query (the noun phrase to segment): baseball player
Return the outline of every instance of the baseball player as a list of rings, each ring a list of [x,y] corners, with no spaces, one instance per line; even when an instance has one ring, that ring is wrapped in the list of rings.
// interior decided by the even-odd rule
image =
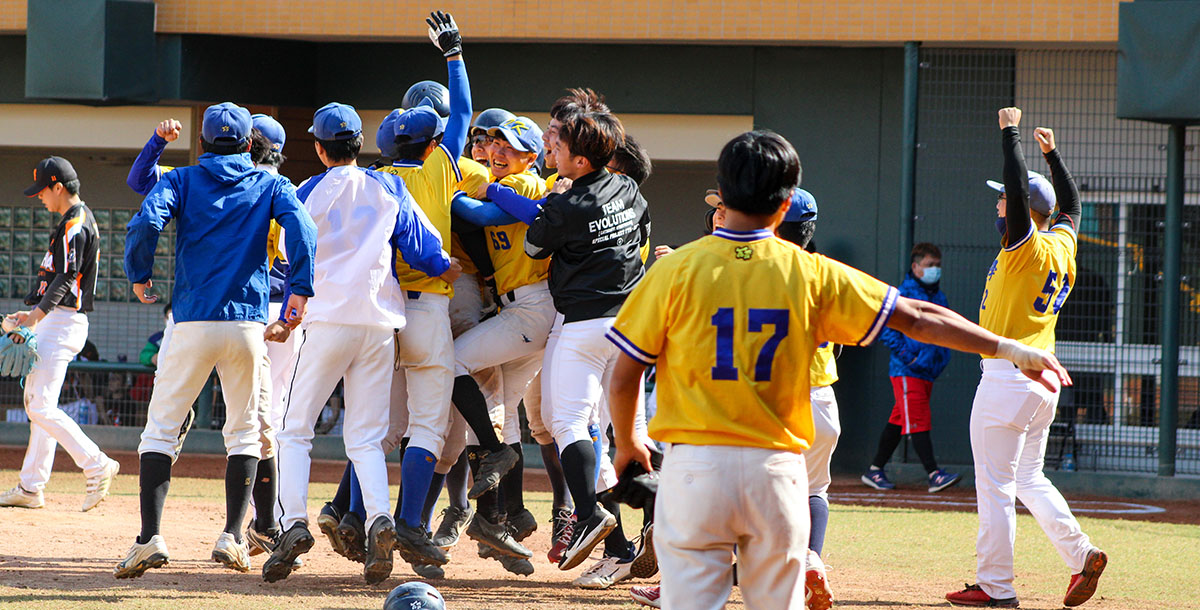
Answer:
[[[205,150],[197,165],[164,173],[129,224],[125,250],[125,270],[141,303],[153,303],[159,298],[151,293],[154,251],[163,226],[178,218],[173,314],[176,321],[171,346],[162,357],[139,449],[142,532],[114,573],[117,578],[140,577],[147,569],[164,566],[170,556],[159,527],[181,428],[198,393],[216,366],[226,402],[225,443],[229,458],[226,473],[227,521],[213,551],[213,559],[234,570],[249,571],[249,555],[240,531],[261,452],[260,427],[262,364],[266,357],[263,336],[268,296],[268,266],[264,255],[272,217],[284,228],[291,263],[289,320],[299,322],[311,291],[316,228],[287,180],[254,168],[249,157],[251,124],[250,112],[229,102],[205,109],[200,146]],[[220,259],[213,259],[212,252],[222,252]]]
[[[1013,549],[1016,525],[1015,500],[1019,498],[1045,532],[1072,573],[1063,604],[1072,608],[1091,598],[1108,560],[1105,553],[1091,544],[1060,493],[1042,472],[1049,428],[1054,419],[1059,394],[1023,378],[1008,356],[986,354],[981,364],[982,376],[972,407],[970,426],[980,526],[977,539],[977,583],[945,596],[952,604],[966,606],[1019,607],[1013,582]],[[979,313],[981,326],[1031,348],[1053,350],[1057,315],[1076,280],[1077,228],[1080,222],[1081,206],[1074,180],[1058,153],[1051,129],[1039,128],[1034,132],[1051,172],[1053,186],[1041,175],[1027,171],[1018,128],[1022,110],[1010,107],[998,111],[1004,157],[1003,184],[988,182],[1000,192],[997,210],[1002,249],[988,271]]]
[[[281,540],[263,566],[263,578],[270,583],[288,576],[296,557],[310,549],[314,541],[307,527],[307,493],[312,433],[322,407],[340,379],[345,381],[346,405],[343,436],[361,488],[369,525],[363,575],[369,584],[379,583],[391,574],[393,548],[399,540],[412,540],[412,534],[400,535],[391,515],[383,440],[388,428],[390,390],[398,337],[406,326],[401,288],[389,275],[396,249],[420,271],[452,283],[460,269],[443,250],[439,235],[415,208],[401,181],[387,174],[359,168],[355,163],[362,143],[361,121],[352,107],[334,102],[317,111],[312,122],[317,154],[329,170],[304,182],[297,191],[318,227],[316,286],[321,295],[311,300],[303,331],[304,337],[290,384],[283,425],[278,438],[281,460],[280,501],[283,511]],[[424,460],[418,451],[409,451],[402,466],[406,474],[412,471],[411,459]],[[426,551],[419,548],[409,548],[410,554]]]
[[[37,197],[47,210],[62,217],[51,236],[48,250],[39,267],[36,282],[24,302],[34,308],[10,315],[4,320],[3,331],[8,341],[19,344],[34,339],[28,347],[36,346],[37,360],[23,381],[24,406],[30,422],[30,437],[17,486],[0,495],[0,506],[39,508],[44,506],[43,490],[50,477],[57,445],[61,444],[86,476],[86,492],[81,508],[85,512],[97,506],[107,495],[110,485],[119,470],[119,464],[107,456],[57,405],[69,362],[83,349],[88,333],[88,312],[92,311],[98,269],[99,235],[94,215],[79,197],[80,181],[72,165],[62,157],[52,156],[40,161],[34,171],[34,183],[23,192],[28,197]]]
[[[725,146],[718,160],[718,183],[726,213],[724,227],[658,261],[623,306],[607,337],[622,351],[611,382],[610,398],[617,451],[614,467],[621,469],[635,458],[644,468],[652,469],[649,452],[635,432],[634,422],[642,372],[647,365],[658,364],[659,407],[650,429],[655,439],[672,444],[663,461],[656,512],[655,546],[662,573],[663,608],[724,608],[732,582],[731,557],[737,544],[741,592],[747,608],[800,608],[805,604],[803,581],[809,529],[805,457],[814,437],[808,375],[793,377],[787,371],[807,371],[819,343],[870,344],[885,325],[956,348],[1016,358],[1029,373],[1050,367],[1066,383],[1070,378],[1051,354],[991,334],[950,311],[899,297],[896,290],[868,275],[774,237],[772,229],[784,219],[800,175],[800,162],[792,145],[775,133],[760,131],[740,135]]]

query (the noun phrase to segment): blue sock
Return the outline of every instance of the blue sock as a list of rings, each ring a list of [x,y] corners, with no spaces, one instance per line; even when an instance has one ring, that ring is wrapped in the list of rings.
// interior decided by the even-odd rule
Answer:
[[[601,440],[600,431],[598,425],[593,424],[588,426],[588,431],[592,441],[596,467],[595,471],[594,484],[598,486],[600,477],[601,468],[603,453],[603,446]]]
[[[409,446],[406,451],[402,462],[401,473],[403,484],[400,517],[409,527],[420,527],[425,500],[433,475],[437,459],[431,452],[422,448]]]
[[[829,518],[829,505],[825,498],[818,496],[809,496],[810,518],[811,527],[808,548],[821,555],[827,526]]]
[[[362,493],[359,481],[352,465],[349,467],[350,483],[350,492],[349,511],[356,514],[365,521],[366,519],[365,507],[363,502]]]

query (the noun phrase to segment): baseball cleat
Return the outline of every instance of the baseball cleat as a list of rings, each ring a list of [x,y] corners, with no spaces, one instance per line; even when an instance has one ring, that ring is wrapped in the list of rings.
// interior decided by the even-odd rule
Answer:
[[[630,567],[633,561],[627,560],[621,560],[617,557],[605,556],[598,562],[586,570],[572,582],[573,585],[586,589],[606,589],[621,581],[631,578]]]
[[[814,551],[809,549],[806,563],[805,588],[805,600],[807,610],[830,610],[833,605],[833,595],[827,579],[826,568],[822,560]]]
[[[403,559],[411,565],[426,564],[442,566],[449,562],[444,551],[433,544],[428,532],[424,527],[411,527],[401,519],[395,526],[395,530],[398,541],[398,551]]]
[[[86,512],[97,506],[108,494],[110,486],[112,481],[119,472],[120,466],[118,462],[109,458],[103,468],[102,472],[97,476],[88,478],[86,484],[86,494],[81,507],[82,512]]]
[[[34,509],[45,507],[44,498],[44,494],[40,491],[32,493],[26,491],[18,485],[0,495],[0,507],[18,507]]]
[[[474,474],[474,483],[468,493],[468,498],[472,500],[478,499],[482,495],[498,486],[504,474],[513,468],[520,458],[519,454],[507,445],[502,445],[496,450],[480,450],[481,455],[479,460],[480,466],[479,472]]]
[[[864,474],[860,478],[863,483],[872,488],[878,490],[885,491],[894,489],[895,485],[890,482],[882,469],[876,470],[869,470]]]
[[[946,598],[951,604],[956,606],[977,607],[1014,608],[1020,607],[1016,597],[1000,599],[994,599],[987,594],[977,585],[967,584],[963,590],[946,594]]]
[[[325,535],[334,551],[341,556],[346,557],[346,551],[340,539],[337,534],[337,529],[342,518],[340,510],[330,502],[326,502],[317,519],[317,524],[321,532]]]
[[[928,492],[935,493],[955,485],[961,481],[961,476],[955,473],[951,473],[939,468],[929,475],[929,485]]]
[[[147,570],[167,565],[169,560],[169,552],[161,535],[155,535],[145,544],[134,543],[128,552],[127,557],[114,568],[114,576],[119,579],[136,578],[142,576]]]
[[[477,512],[466,531],[468,537],[482,544],[489,546],[501,554],[523,558],[532,558],[532,552],[515,540],[505,523],[492,523]]]
[[[247,541],[237,542],[233,533],[224,532],[218,537],[211,556],[214,561],[220,563],[227,568],[244,573],[250,570],[250,562]]]
[[[377,517],[371,526],[367,538],[367,547],[364,564],[364,578],[368,584],[377,584],[387,579],[391,574],[393,567],[393,552],[397,543],[397,533],[390,517],[385,515]]]
[[[254,528],[253,521],[245,530],[244,537],[249,547],[249,555],[254,556],[263,553],[268,553],[272,552],[279,539],[280,533],[278,529],[273,528],[265,532],[260,532]]]
[[[457,544],[463,530],[470,521],[474,514],[474,509],[469,505],[464,509],[450,506],[442,510],[442,519],[437,530],[431,539],[434,545],[446,550]]]
[[[411,567],[417,575],[426,580],[435,580],[445,578],[445,572],[442,567],[428,564],[413,564]]]
[[[631,575],[636,578],[649,578],[657,574],[659,568],[657,562],[653,544],[653,523],[648,523],[643,531],[640,542],[630,568]]]
[[[501,554],[491,547],[481,543],[478,543],[478,556],[481,558],[489,558],[497,560],[505,570],[516,575],[527,576],[531,575],[536,571],[533,565],[527,558],[515,557]]]
[[[660,595],[660,585],[653,585],[649,586],[635,586],[630,588],[630,594],[633,600],[642,605],[654,608],[661,608]]]
[[[367,535],[365,526],[360,516],[353,512],[347,512],[342,518],[336,530],[336,535],[344,552],[344,556],[353,561],[361,563],[365,562],[366,557]]]
[[[573,534],[576,517],[570,508],[556,508],[551,520],[552,524],[551,547],[547,554],[548,560],[552,563],[557,564],[561,562],[563,553],[568,545]]]
[[[1083,571],[1078,574],[1072,575],[1067,592],[1064,598],[1063,605],[1069,607],[1077,606],[1087,601],[1094,595],[1098,581],[1107,564],[1107,555],[1099,549],[1093,548],[1086,557]]]
[[[616,526],[616,517],[610,513],[601,505],[597,505],[593,514],[590,518],[576,523],[571,539],[564,552],[563,557],[559,565],[559,570],[569,570],[579,565],[589,556],[591,552]]]
[[[536,518],[529,510],[523,508],[514,514],[510,514],[507,519],[507,523],[510,531],[513,537],[517,542],[521,542],[527,538],[538,529]]]
[[[295,567],[295,562],[298,557],[311,549],[315,542],[305,523],[298,522],[280,536],[279,542],[263,565],[262,570],[263,579],[267,582],[275,582],[286,578]]]

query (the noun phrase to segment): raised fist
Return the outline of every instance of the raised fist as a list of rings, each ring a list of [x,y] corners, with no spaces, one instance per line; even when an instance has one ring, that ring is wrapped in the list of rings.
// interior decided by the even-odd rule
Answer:
[[[1018,126],[1021,118],[1022,112],[1019,108],[1013,107],[1007,107],[999,110],[999,124],[1001,129]]]

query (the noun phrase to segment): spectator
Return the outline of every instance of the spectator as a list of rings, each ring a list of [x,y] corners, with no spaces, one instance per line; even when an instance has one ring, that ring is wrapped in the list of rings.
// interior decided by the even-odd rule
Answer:
[[[147,366],[157,366],[158,358],[164,337],[165,327],[163,331],[159,331],[153,334],[147,339],[147,343],[142,349],[139,356],[140,363]],[[169,303],[164,306],[164,324],[168,326],[171,322],[171,315],[172,305]]]

